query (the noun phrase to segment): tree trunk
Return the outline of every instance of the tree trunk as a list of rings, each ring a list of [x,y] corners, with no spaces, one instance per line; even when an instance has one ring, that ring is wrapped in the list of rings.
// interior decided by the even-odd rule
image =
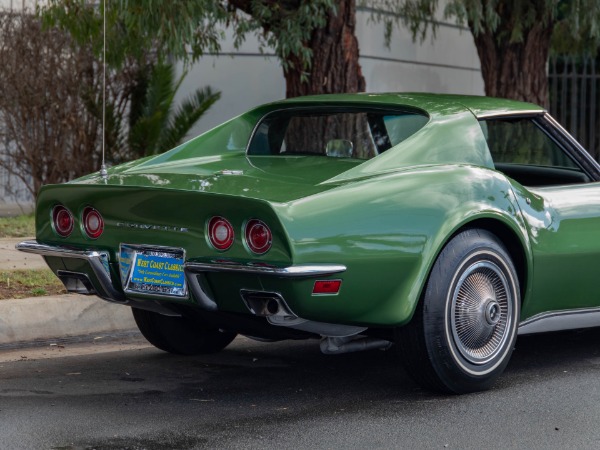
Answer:
[[[537,21],[532,27],[523,31],[523,41],[510,43],[510,21],[502,19],[500,27],[505,29],[492,32],[488,30],[480,31],[478,35],[472,30],[480,60],[486,95],[493,97],[502,97],[535,103],[547,108],[549,104],[547,67],[553,23],[546,23],[542,20]]]
[[[314,30],[309,42],[304,44],[313,51],[311,66],[305,71],[306,79],[302,77],[303,71],[301,62],[296,56],[289,59],[293,66],[283,71],[286,82],[286,97],[289,98],[303,95],[334,93],[352,93],[365,91],[366,85],[359,62],[359,48],[355,33],[356,5],[354,0],[339,0],[335,14],[331,10],[328,14],[327,26]]]

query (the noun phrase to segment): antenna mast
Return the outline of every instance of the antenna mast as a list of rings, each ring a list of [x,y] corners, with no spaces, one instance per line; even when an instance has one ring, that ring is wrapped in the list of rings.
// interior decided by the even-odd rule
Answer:
[[[103,52],[102,63],[103,69],[102,92],[102,160],[100,170],[100,174],[103,179],[107,180],[107,171],[105,163],[105,135],[106,113],[106,1],[108,0],[103,0]]]

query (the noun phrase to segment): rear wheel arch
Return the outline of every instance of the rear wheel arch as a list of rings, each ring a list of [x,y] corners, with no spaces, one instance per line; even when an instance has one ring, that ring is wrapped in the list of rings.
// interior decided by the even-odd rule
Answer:
[[[525,303],[531,265],[531,258],[528,249],[527,235],[516,230],[520,227],[513,220],[512,224],[507,223],[509,219],[502,219],[495,215],[493,216],[479,216],[458,224],[447,233],[431,238],[437,250],[429,255],[427,261],[421,268],[422,272],[419,276],[419,285],[416,291],[410,295],[410,313],[404,317],[402,322],[398,322],[397,325],[404,326],[413,320],[415,311],[422,300],[427,283],[436,262],[443,250],[454,237],[469,229],[481,229],[489,232],[496,236],[507,251],[515,267],[519,283],[521,303]],[[397,301],[403,301],[400,297]]]
[[[529,272],[528,267],[528,259],[525,248],[525,244],[519,235],[508,225],[501,220],[489,218],[479,218],[463,225],[454,232],[446,241],[444,246],[455,236],[468,229],[476,228],[486,230],[493,234],[502,242],[509,254],[515,267],[519,281],[521,301],[525,300],[525,294],[528,281]]]
[[[412,320],[407,325],[396,329],[396,342],[406,368],[415,380],[424,387],[445,392],[466,393],[489,388],[492,382],[501,374],[508,363],[515,342],[520,308],[521,289],[516,267],[505,243],[493,231],[470,224],[455,230],[436,257]]]

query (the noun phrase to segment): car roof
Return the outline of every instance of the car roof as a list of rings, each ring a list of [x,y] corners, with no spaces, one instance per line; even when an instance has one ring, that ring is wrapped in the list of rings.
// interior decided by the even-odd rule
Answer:
[[[454,113],[460,110],[470,110],[477,118],[481,118],[498,115],[529,113],[539,113],[544,112],[543,108],[535,104],[508,99],[480,96],[448,94],[418,93],[356,93],[354,94],[330,94],[306,96],[283,100],[275,103],[283,105],[296,104],[317,104],[326,103],[330,105],[334,103],[350,103],[375,106],[407,106],[423,110],[433,116]]]

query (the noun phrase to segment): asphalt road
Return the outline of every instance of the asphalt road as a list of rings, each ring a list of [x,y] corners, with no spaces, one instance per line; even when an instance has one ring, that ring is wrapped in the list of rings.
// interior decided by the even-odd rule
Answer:
[[[241,337],[220,354],[191,358],[172,356],[149,347],[137,336],[110,342],[99,338],[83,344],[0,351],[0,449],[162,449],[223,448],[246,449],[431,448],[435,449],[580,448],[600,448],[600,330],[520,338],[508,370],[492,391],[462,396],[439,396],[419,389],[405,374],[392,350],[333,356],[321,355],[315,342],[258,343]]]

